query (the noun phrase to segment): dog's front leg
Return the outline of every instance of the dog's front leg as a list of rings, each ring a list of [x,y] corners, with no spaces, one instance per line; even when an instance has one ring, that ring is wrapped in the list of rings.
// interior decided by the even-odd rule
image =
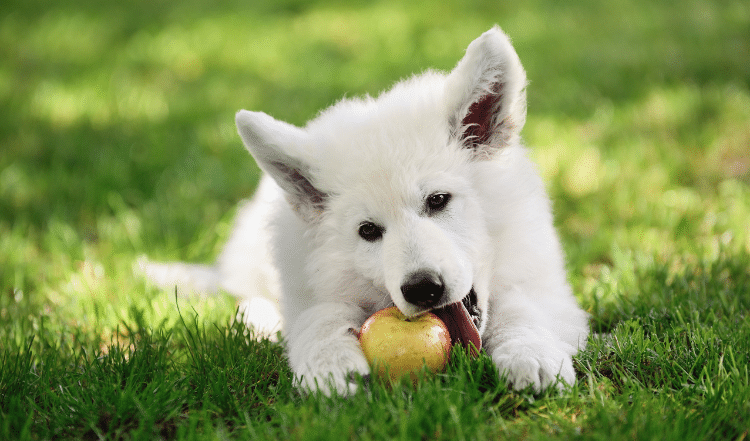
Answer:
[[[345,395],[354,393],[357,387],[355,374],[368,375],[370,371],[368,363],[360,347],[357,335],[362,324],[367,317],[366,311],[353,304],[334,302],[318,304],[302,312],[291,325],[287,344],[289,360],[299,386],[308,391],[319,390],[329,396],[334,392]]]
[[[565,326],[545,310],[549,308],[555,308],[553,301],[542,305],[532,301],[520,287],[514,286],[489,302],[489,322],[483,337],[483,344],[501,374],[518,390],[531,386],[534,391],[538,392],[554,385],[561,389],[568,385],[574,384],[576,379],[572,359],[578,348],[562,339],[558,331]]]

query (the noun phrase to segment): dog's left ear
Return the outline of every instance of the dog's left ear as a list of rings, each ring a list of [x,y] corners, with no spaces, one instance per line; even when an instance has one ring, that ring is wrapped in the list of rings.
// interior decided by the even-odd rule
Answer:
[[[465,55],[448,77],[445,86],[446,103],[451,130],[464,146],[473,150],[476,158],[484,158],[489,157],[501,148],[517,142],[518,135],[525,122],[526,110],[526,75],[518,57],[507,36],[496,26],[483,34],[469,45]]]
[[[303,158],[310,156],[303,151],[305,145],[309,144],[307,134],[304,130],[287,123],[279,121],[264,113],[241,110],[236,115],[236,126],[245,146],[252,155],[261,169],[270,175],[284,191],[287,200],[295,211],[304,221],[311,222],[317,220],[320,214],[324,211],[327,195],[316,187],[313,182],[313,167]]]

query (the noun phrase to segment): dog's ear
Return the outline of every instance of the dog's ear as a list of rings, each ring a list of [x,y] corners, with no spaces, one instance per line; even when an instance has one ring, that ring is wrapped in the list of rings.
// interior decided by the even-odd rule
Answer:
[[[503,147],[516,142],[520,131],[524,124],[526,113],[526,75],[518,57],[507,36],[496,26],[483,34],[469,45],[465,55],[446,79],[445,92],[449,123],[454,134],[464,146],[473,150],[477,158],[487,157]]]
[[[261,169],[270,175],[285,192],[289,202],[300,217],[308,222],[316,220],[324,208],[327,195],[315,187],[312,182],[312,170],[309,164],[301,159],[302,154],[301,147],[306,144],[307,136],[305,131],[293,125],[277,120],[262,112],[253,112],[242,110],[236,114],[236,126],[245,146],[255,159]]]

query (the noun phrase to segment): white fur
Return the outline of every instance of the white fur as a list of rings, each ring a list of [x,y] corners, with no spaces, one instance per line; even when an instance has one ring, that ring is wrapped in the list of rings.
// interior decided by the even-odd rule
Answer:
[[[235,120],[244,143],[266,174],[254,201],[240,210],[234,232],[215,266],[141,262],[146,275],[163,286],[179,284],[207,292],[221,288],[245,299],[279,299],[290,364],[302,388],[345,393],[354,391],[351,373],[370,373],[354,333],[374,311],[394,304],[408,316],[425,309],[406,301],[400,289],[411,273],[427,270],[440,275],[446,287],[440,306],[461,300],[474,287],[483,316],[480,330],[485,350],[516,389],[532,386],[535,390],[576,381],[571,356],[584,346],[588,332],[587,315],[577,305],[566,279],[563,254],[553,226],[550,204],[543,185],[518,138],[526,115],[525,74],[508,38],[496,27],[472,42],[463,58],[449,75],[430,71],[402,82],[375,99],[344,99],[299,129],[260,112],[239,111]],[[489,96],[492,110],[487,134],[466,138],[466,118],[473,104]],[[425,199],[438,191],[452,196],[444,211],[429,215],[425,210]],[[384,230],[381,240],[365,241],[357,232],[364,221],[377,223]],[[250,314],[247,321],[263,331],[274,331],[278,318]]]

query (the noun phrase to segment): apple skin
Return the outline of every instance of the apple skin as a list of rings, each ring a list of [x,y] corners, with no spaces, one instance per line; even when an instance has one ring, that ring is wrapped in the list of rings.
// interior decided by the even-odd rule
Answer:
[[[451,338],[447,327],[436,315],[429,312],[413,317],[406,318],[397,307],[393,306],[376,312],[364,322],[359,335],[360,345],[375,374],[382,379],[394,384],[408,374],[413,382],[424,364],[431,372],[442,372],[450,358]]]

